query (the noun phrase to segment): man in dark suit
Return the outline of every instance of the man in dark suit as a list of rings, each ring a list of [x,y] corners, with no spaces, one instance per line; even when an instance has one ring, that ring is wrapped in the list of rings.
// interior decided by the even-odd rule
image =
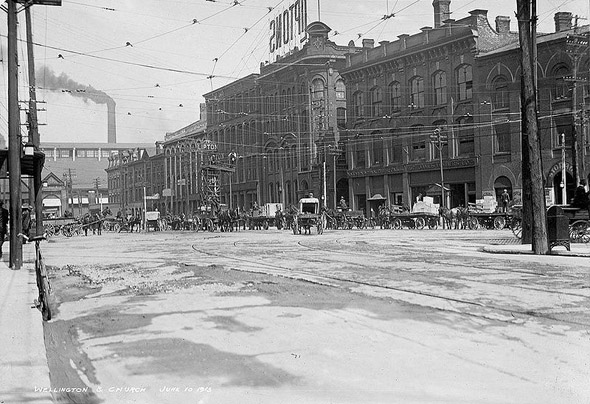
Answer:
[[[0,200],[0,259],[2,256],[2,246],[4,242],[8,229],[9,213],[7,209],[3,207],[3,202],[4,201]]]

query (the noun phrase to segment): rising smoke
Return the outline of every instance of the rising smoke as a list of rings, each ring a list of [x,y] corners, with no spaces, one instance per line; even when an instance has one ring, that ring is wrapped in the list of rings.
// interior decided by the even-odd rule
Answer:
[[[109,95],[102,91],[96,89],[89,85],[83,85],[71,79],[64,72],[57,76],[52,69],[47,66],[43,66],[36,69],[36,81],[37,87],[47,91],[69,93],[71,96],[83,99],[86,102],[91,101],[97,104],[107,104],[108,128],[107,139],[108,143],[116,143],[116,118],[115,109],[116,103]]]
[[[37,87],[48,91],[68,93],[75,97],[82,98],[85,102],[92,101],[97,104],[102,104],[115,103],[113,99],[107,94],[102,91],[96,89],[89,85],[83,85],[70,78],[66,73],[61,73],[58,77],[51,68],[47,66],[43,66],[36,69],[36,79]]]

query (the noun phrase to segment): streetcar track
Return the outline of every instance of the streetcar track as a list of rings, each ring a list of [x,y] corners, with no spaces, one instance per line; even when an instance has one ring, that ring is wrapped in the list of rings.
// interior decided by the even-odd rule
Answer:
[[[590,324],[582,323],[575,321],[559,319],[539,312],[529,311],[514,310],[467,300],[443,296],[432,293],[385,285],[382,285],[369,282],[349,279],[336,276],[316,273],[299,269],[295,270],[287,267],[228,255],[219,253],[213,253],[199,248],[192,243],[191,248],[195,251],[207,255],[219,258],[223,258],[275,269],[292,273],[310,276],[314,278],[353,284],[377,288],[444,300],[448,302],[464,304],[510,314],[513,318],[515,313],[521,315],[529,317],[546,319],[559,322],[578,325],[586,327],[590,326]],[[447,309],[439,307],[427,306],[435,310],[442,311],[446,311],[472,317],[482,318],[487,320],[503,322],[514,324],[521,324],[514,321],[495,318],[479,314]],[[283,274],[275,274],[262,271],[251,271],[243,269],[229,268],[232,270],[262,274],[273,276],[280,276],[291,279],[319,284],[325,286],[335,287],[334,285],[321,283],[295,276],[287,276]]]
[[[484,271],[495,271],[507,273],[530,275],[541,277],[549,277],[551,275],[530,271],[505,269],[454,263],[451,265],[455,267],[471,268]],[[512,285],[509,287],[530,291],[576,297],[586,298],[587,296],[575,293],[550,290],[526,286],[520,286]],[[345,251],[320,247],[315,247],[303,244],[301,240],[296,243],[301,247],[316,251],[324,251],[333,253],[337,253],[341,255],[350,255]],[[371,254],[356,251],[355,254],[367,256],[373,258],[377,256],[384,258],[390,258],[391,254]],[[489,285],[498,286],[497,283],[473,279],[464,279],[465,281]],[[233,246],[238,247],[241,245],[262,245],[257,242],[246,243],[235,241]],[[445,264],[438,261],[428,260],[422,259],[422,263],[439,265]],[[355,265],[361,268],[372,268],[372,267],[354,262],[346,262],[351,265]],[[391,269],[400,272],[413,272],[410,270],[396,268]],[[342,239],[336,239],[335,242],[339,244]],[[563,273],[558,275],[563,278]]]

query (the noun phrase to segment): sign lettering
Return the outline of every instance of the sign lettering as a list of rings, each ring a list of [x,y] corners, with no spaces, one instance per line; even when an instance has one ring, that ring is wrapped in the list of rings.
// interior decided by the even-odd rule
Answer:
[[[296,0],[272,18],[269,23],[270,34],[269,43],[269,49],[271,56],[276,53],[281,55],[287,52],[299,42],[302,43],[307,39],[306,29],[307,25],[307,0]]]

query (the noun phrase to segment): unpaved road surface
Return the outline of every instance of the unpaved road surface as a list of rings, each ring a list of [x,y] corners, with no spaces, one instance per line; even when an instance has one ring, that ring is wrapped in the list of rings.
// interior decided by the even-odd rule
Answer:
[[[328,231],[321,235],[300,235],[272,230],[229,233],[180,232],[117,234],[51,240],[43,249],[51,271],[57,314],[44,328],[53,395],[59,403],[460,403],[590,403],[590,283],[588,258],[490,254],[479,251],[483,245],[512,242],[509,231],[412,231],[408,230]]]

